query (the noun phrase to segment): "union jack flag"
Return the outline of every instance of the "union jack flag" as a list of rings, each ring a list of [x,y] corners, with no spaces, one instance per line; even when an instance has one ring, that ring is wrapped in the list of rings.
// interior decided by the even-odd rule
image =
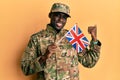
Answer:
[[[76,26],[78,25],[74,25],[66,34],[66,37],[68,40],[77,51],[78,52],[83,52],[81,51],[89,45],[89,42],[87,38],[86,38],[82,32],[79,27]]]

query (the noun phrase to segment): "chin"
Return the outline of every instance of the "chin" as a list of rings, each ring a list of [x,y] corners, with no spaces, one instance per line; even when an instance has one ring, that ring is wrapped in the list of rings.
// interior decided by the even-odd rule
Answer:
[[[57,28],[57,30],[61,30],[63,27],[59,28]]]

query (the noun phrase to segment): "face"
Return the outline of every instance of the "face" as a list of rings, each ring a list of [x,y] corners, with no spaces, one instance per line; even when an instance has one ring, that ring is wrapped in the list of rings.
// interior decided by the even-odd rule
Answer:
[[[65,25],[67,21],[68,16],[66,14],[59,12],[54,12],[56,13],[52,13],[50,16],[51,20],[50,24],[52,25],[53,29],[54,28],[58,31],[60,31]]]

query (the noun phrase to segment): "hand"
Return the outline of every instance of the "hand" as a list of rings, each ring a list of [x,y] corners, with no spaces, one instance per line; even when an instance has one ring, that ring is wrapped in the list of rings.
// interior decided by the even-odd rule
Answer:
[[[46,54],[47,58],[49,58],[52,54],[56,52],[57,47],[56,44],[52,43],[54,44],[49,45],[47,49]]]
[[[97,30],[96,26],[89,26],[88,29],[89,34],[91,34],[91,37],[93,41],[97,41]]]
[[[52,45],[49,45],[44,56],[41,56],[41,59],[39,60],[40,64],[46,61],[46,59],[48,59],[52,54],[56,52],[57,48],[56,50],[57,46],[54,44],[50,44]]]

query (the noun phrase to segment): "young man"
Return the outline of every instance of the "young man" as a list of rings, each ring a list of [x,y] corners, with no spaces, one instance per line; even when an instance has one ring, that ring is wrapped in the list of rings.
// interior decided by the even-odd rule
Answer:
[[[32,74],[37,73],[37,80],[79,80],[79,75],[78,62],[79,62],[84,66],[90,68],[94,66],[97,62],[99,58],[100,52],[100,48],[101,44],[99,40],[97,40],[97,38],[95,34],[95,30],[94,29],[90,31],[91,36],[92,38],[90,46],[90,49],[84,49],[83,52],[79,53],[76,52],[76,51],[69,42],[68,42],[65,37],[59,44],[55,44],[66,34],[67,30],[63,29],[67,21],[67,17],[68,19],[70,16],[70,11],[69,7],[65,4],[59,3],[54,3],[49,14],[50,22],[47,26],[46,29],[32,35],[29,42],[27,47],[25,50],[21,60],[21,67],[25,75],[29,75]]]

